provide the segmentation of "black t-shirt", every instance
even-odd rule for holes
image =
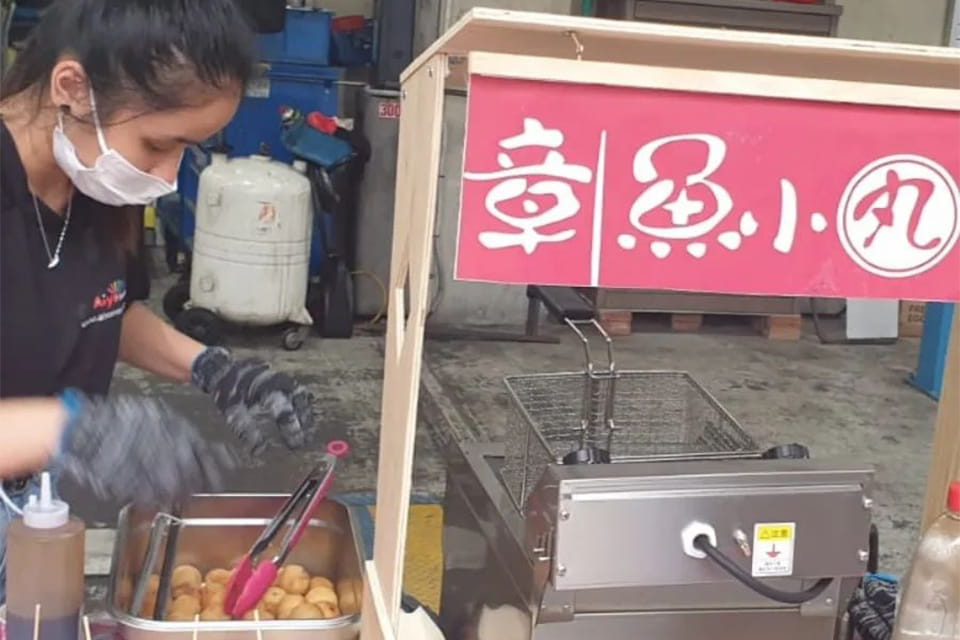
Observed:
[[[78,193],[74,195],[71,218],[62,246],[59,265],[51,270],[24,169],[15,145],[4,124],[0,120],[0,398],[50,396],[72,387],[90,394],[105,394],[109,388],[118,354],[122,314],[131,302],[147,298],[150,287],[144,261],[117,250],[109,233],[105,233],[104,216],[131,215],[131,211],[101,204]],[[64,219],[40,203],[39,208],[51,252],[55,250]]]

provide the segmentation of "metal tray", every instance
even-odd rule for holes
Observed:
[[[196,496],[183,515],[183,525],[180,531],[176,564],[195,564],[201,571],[230,566],[245,553],[269,520],[278,510],[287,496],[262,494],[218,494]],[[137,640],[193,638],[197,624],[186,622],[167,622],[148,620],[130,614],[128,601],[145,555],[155,511],[127,506],[120,514],[108,594],[108,610],[121,626],[126,640]],[[358,530],[345,506],[328,500],[320,506],[306,534],[292,553],[288,564],[301,564],[313,575],[322,575],[336,582],[351,580],[362,586],[361,549]],[[224,640],[253,639],[258,628],[271,640],[356,640],[359,636],[359,612],[352,612],[338,619],[309,621],[263,621],[259,623],[238,621],[200,623],[199,632],[205,640]]]

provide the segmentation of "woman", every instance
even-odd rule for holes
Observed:
[[[185,145],[201,142],[222,129],[233,116],[254,64],[252,30],[232,0],[55,0],[7,75],[0,91],[0,473],[8,499],[0,513],[0,541],[13,507],[22,503],[36,471],[46,468],[68,475],[104,499],[169,504],[196,491],[216,488],[225,452],[203,441],[186,421],[157,399],[106,395],[117,359],[164,378],[193,384],[211,395],[235,435],[253,455],[275,440],[297,449],[314,425],[309,395],[303,387],[258,360],[235,361],[225,349],[208,349],[165,324],[141,303],[149,289],[137,251],[143,205],[172,191]]]

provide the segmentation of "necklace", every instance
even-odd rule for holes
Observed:
[[[60,262],[60,254],[70,221],[71,217],[73,197],[68,201],[65,213],[63,226],[61,230],[55,250],[51,252],[37,197],[32,194],[34,207],[41,236],[46,253],[49,261],[47,268],[51,270],[57,267]]]

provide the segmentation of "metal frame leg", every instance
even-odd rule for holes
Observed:
[[[537,298],[533,297],[528,297],[528,306],[526,322],[526,335],[529,337],[534,337],[539,335],[541,301]]]

